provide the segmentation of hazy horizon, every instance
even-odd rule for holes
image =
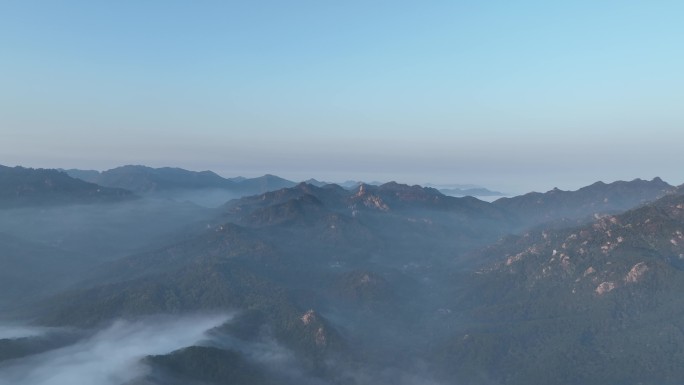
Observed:
[[[394,181],[412,184],[474,184],[513,194],[557,188],[574,190],[594,182],[660,177],[671,184],[681,184],[684,88],[684,54],[680,48],[684,30],[680,17],[684,3],[624,1],[553,3],[532,1],[472,3],[459,1],[350,3],[338,4],[314,2],[148,2],[25,1],[0,3],[0,43],[4,48],[0,68],[1,164],[31,167],[105,169],[130,164],[214,171],[224,176],[255,176],[270,173],[289,179]]]
[[[156,168],[179,168],[194,172],[211,171],[225,178],[233,178],[238,177],[255,178],[267,175],[274,175],[295,182],[301,182],[313,179],[322,182],[340,184],[350,181],[372,183],[382,183],[395,182],[410,185],[418,185],[426,187],[433,187],[442,189],[457,188],[465,189],[472,188],[484,188],[502,193],[502,196],[511,196],[524,194],[530,192],[546,192],[558,187],[562,190],[573,191],[597,182],[611,183],[618,181],[630,181],[636,179],[651,180],[657,177],[674,186],[680,186],[682,182],[668,180],[657,175],[650,177],[639,177],[620,179],[598,179],[577,185],[568,183],[535,189],[508,189],[509,185],[493,183],[469,183],[469,181],[455,181],[446,179],[442,181],[420,181],[419,177],[407,180],[399,178],[390,178],[382,179],[376,178],[379,174],[368,174],[366,178],[360,177],[363,173],[348,177],[334,178],[317,177],[304,174],[291,173],[277,174],[270,172],[258,172],[237,174],[233,173],[227,173],[209,169],[193,169],[175,165],[162,165],[158,166],[142,165],[132,165]],[[22,164],[1,164],[4,166],[70,170],[68,169],[91,170],[102,172],[115,168],[125,166],[131,166],[131,164],[122,164],[109,168],[67,167],[55,167],[39,165],[29,166]],[[545,186],[549,184],[543,180],[537,180],[536,186]]]

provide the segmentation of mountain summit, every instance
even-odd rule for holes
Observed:
[[[628,181],[618,181],[607,184],[600,181],[575,191],[565,191],[555,188],[545,193],[534,192],[511,198],[503,198],[496,200],[494,204],[516,215],[526,224],[549,222],[565,219],[574,220],[588,220],[595,214],[605,214],[614,213],[630,209],[638,205],[654,201],[675,190],[673,186],[656,177],[650,181],[639,179]]]

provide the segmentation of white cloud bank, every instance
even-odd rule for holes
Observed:
[[[48,328],[33,327],[4,325],[0,325],[0,339],[12,339],[28,337],[32,337],[44,334],[48,329]]]
[[[146,367],[138,362],[147,355],[164,354],[194,344],[206,338],[205,332],[227,321],[232,317],[225,315],[200,315],[169,317],[151,317],[132,322],[126,321],[117,321],[108,328],[98,332],[91,337],[80,341],[72,345],[27,358],[7,363],[0,367],[0,385],[73,385],[77,384],[100,385],[121,385],[146,373]],[[15,328],[19,335],[32,329]],[[11,328],[4,328],[0,331],[11,332]]]

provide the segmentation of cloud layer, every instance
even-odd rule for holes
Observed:
[[[123,384],[145,374],[147,368],[138,362],[147,355],[164,354],[196,343],[204,339],[206,331],[229,320],[230,316],[224,315],[198,315],[174,317],[154,317],[133,321],[116,321],[112,325],[88,338],[69,346],[0,366],[0,385],[68,385],[79,384],[102,385],[118,385]],[[18,336],[31,329],[14,328]],[[0,332],[13,330],[8,328],[1,328]]]

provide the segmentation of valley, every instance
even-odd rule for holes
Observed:
[[[675,383],[684,375],[678,367],[684,337],[679,294],[684,287],[684,201],[680,189],[659,179],[595,184],[576,191],[554,190],[485,202],[472,197],[450,197],[433,188],[392,183],[343,187],[332,184],[261,185],[269,190],[232,199],[212,208],[177,198],[208,185],[189,186],[160,195],[130,184],[104,201],[91,199],[92,184],[58,171],[3,168],[0,231],[2,270],[2,322],[11,330],[37,330],[26,335],[5,333],[0,337],[0,384],[64,384],[84,367],[68,363],[80,351],[98,350],[105,360],[120,358],[106,379],[89,378],[99,384],[366,384],[528,384]],[[155,169],[128,168],[136,177],[120,179],[150,187],[149,178],[159,178]],[[176,185],[218,175],[175,170],[179,180],[167,175],[166,183]],[[126,345],[149,338],[179,341],[173,344],[127,351]],[[114,336],[122,328],[138,338],[111,342],[111,353],[93,342]],[[178,325],[189,322],[195,325],[187,340],[178,335]]]

